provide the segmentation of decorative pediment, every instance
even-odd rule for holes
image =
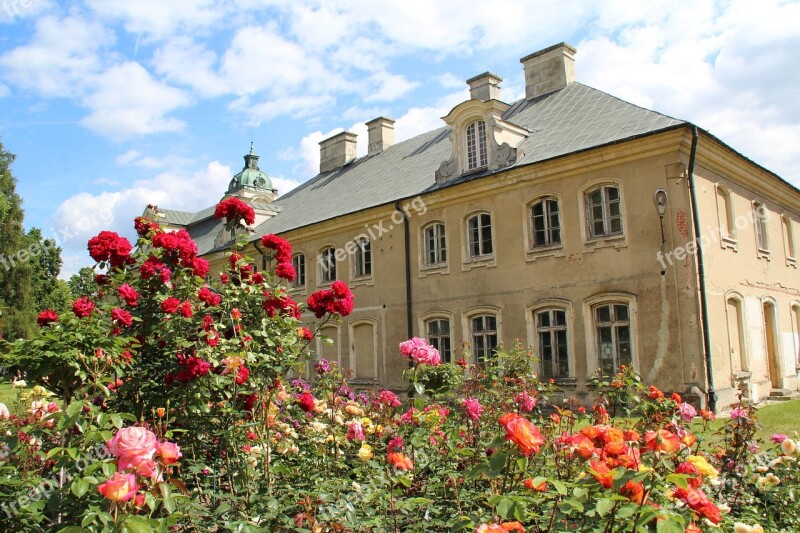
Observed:
[[[508,104],[494,99],[485,101],[474,99],[470,99],[456,106],[443,119],[451,128],[450,138],[452,147],[451,157],[441,163],[435,174],[437,183],[445,181],[464,174],[488,170],[493,171],[513,165],[522,156],[518,147],[530,132],[526,129],[503,119],[502,114],[509,108]],[[481,122],[480,127],[468,131],[471,125]]]

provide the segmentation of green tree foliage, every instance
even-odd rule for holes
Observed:
[[[95,275],[97,274],[92,267],[83,267],[78,272],[78,273],[71,276],[67,283],[70,292],[73,298],[78,298],[84,296],[91,296],[96,292],[97,288],[95,281]]]
[[[35,310],[52,309],[58,311],[66,309],[71,300],[70,288],[65,281],[57,279],[62,266],[61,249],[53,238],[44,238],[38,228],[33,228],[28,234],[28,249],[33,252],[29,260],[31,264],[31,281]]]
[[[9,339],[29,336],[33,330],[35,322],[35,311],[32,304],[31,271],[31,264],[24,260],[20,261],[18,254],[28,245],[28,239],[23,227],[24,214],[21,199],[16,192],[16,181],[10,169],[15,156],[7,151],[0,142],[0,335]]]

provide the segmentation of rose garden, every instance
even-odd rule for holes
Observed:
[[[210,284],[205,281],[209,266],[185,231],[164,232],[155,220],[136,219],[136,245],[109,231],[89,240],[89,253],[101,269],[92,292],[74,301],[71,313],[40,312],[37,337],[2,347],[2,365],[25,369],[29,385],[12,404],[0,406],[0,524],[6,531],[79,531],[506,532],[600,532],[797,531],[800,527],[796,498],[800,480],[796,436],[774,435],[768,445],[756,445],[757,411],[743,400],[721,424],[679,397],[642,383],[634,369],[621,367],[615,375],[595,377],[595,402],[584,406],[571,399],[553,402],[556,384],[539,380],[530,363],[536,356],[523,348],[500,349],[491,361],[442,363],[436,350],[421,338],[401,343],[396,356],[408,359],[409,398],[384,390],[354,393],[338,365],[315,356],[311,349],[317,335],[300,321],[304,312],[315,315],[318,326],[352,312],[354,296],[342,281],[311,295],[303,305],[292,300],[281,284],[293,278],[290,243],[271,234],[261,240],[272,256],[271,272],[254,272],[241,254],[253,216],[252,209],[233,198],[218,205],[216,214],[243,240],[229,255],[228,269]]]

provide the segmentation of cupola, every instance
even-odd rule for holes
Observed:
[[[245,164],[243,170],[232,177],[225,195],[232,195],[253,201],[268,203],[273,201],[277,195],[277,190],[273,188],[272,182],[268,175],[261,170],[258,165],[259,156],[255,154],[252,141],[249,154],[244,156]]]

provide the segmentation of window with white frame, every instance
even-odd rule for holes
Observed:
[[[491,214],[485,213],[480,213],[470,217],[467,222],[467,229],[468,253],[470,258],[476,258],[493,255]]]
[[[603,374],[614,374],[620,365],[632,365],[632,337],[630,317],[628,304],[623,302],[601,303],[593,307],[593,314],[598,362],[599,367]]]
[[[561,245],[561,230],[558,199],[551,197],[547,197],[539,200],[530,205],[531,240],[531,248],[537,248]]]
[[[491,357],[498,345],[497,316],[492,314],[483,314],[475,316],[470,319],[472,344],[472,350],[477,362],[484,361]]]
[[[734,240],[736,237],[736,229],[732,205],[732,199],[730,191],[725,187],[718,184],[716,188],[717,196],[718,221],[721,240]]]
[[[452,355],[451,344],[451,332],[450,321],[446,318],[437,317],[429,319],[425,322],[426,332],[426,336],[430,344],[438,350],[442,359],[446,363],[451,362]]]
[[[423,229],[424,247],[424,264],[427,266],[446,264],[447,260],[445,225],[439,221],[428,225]]]
[[[788,263],[796,263],[796,254],[794,238],[792,224],[792,220],[785,215],[782,215],[782,225],[784,240],[785,255]]]
[[[367,239],[363,238],[356,243],[357,244],[354,255],[355,269],[354,273],[356,278],[368,277],[372,275],[371,246],[371,242]]]
[[[538,356],[541,375],[547,378],[569,377],[569,358],[567,336],[567,317],[565,309],[555,308],[548,308],[535,311],[535,319],[538,347]]]
[[[616,185],[603,185],[587,192],[585,198],[587,213],[588,234],[590,238],[598,238],[623,234],[622,212],[620,190]]]
[[[756,240],[758,251],[763,252],[769,252],[768,232],[768,228],[767,224],[768,214],[763,204],[754,201],[753,206],[753,221],[755,229]]]
[[[294,280],[292,283],[293,287],[297,288],[304,287],[306,283],[306,268],[305,255],[301,253],[297,253],[292,258],[292,265],[295,271],[296,275]]]
[[[331,283],[337,279],[336,264],[335,249],[332,247],[327,247],[322,250],[319,255],[320,271],[320,279],[321,283]]]
[[[486,126],[484,120],[479,120],[470,124],[466,130],[467,156],[467,170],[474,170],[484,167],[488,164],[488,160],[486,134]]]

